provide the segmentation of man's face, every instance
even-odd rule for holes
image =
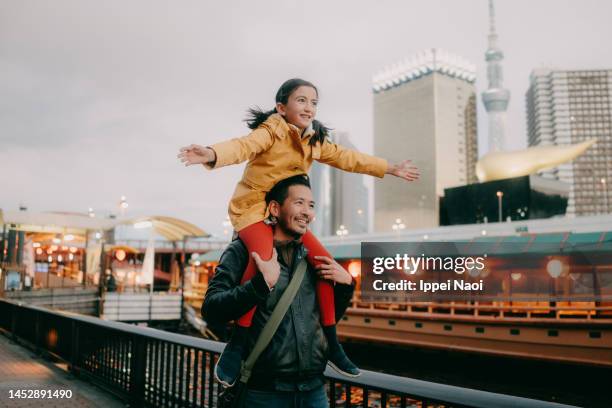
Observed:
[[[289,187],[288,192],[288,196],[280,207],[278,218],[278,225],[284,234],[294,237],[295,239],[299,238],[306,233],[308,225],[312,220],[314,216],[314,204],[311,189],[302,185],[294,185]]]

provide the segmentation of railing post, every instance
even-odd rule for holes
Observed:
[[[16,326],[17,328],[18,306],[16,305],[12,305],[11,308],[13,310],[11,314],[11,333],[13,341],[17,341]]]
[[[145,378],[146,356],[146,339],[136,334],[132,339],[132,347],[130,361],[130,381],[129,392],[131,396],[131,402],[134,407],[139,407],[144,406]]]
[[[35,350],[37,355],[41,355],[42,353],[42,349],[41,344],[42,346],[41,337],[41,316],[40,318],[41,313],[40,311],[36,311],[35,316],[35,335],[34,342]]]
[[[332,408],[336,408],[336,391],[335,386],[336,384],[334,380],[330,380],[329,385],[329,399],[330,407]]]
[[[78,375],[78,368],[80,348],[79,329],[80,329],[78,321],[72,321],[71,334],[71,357],[69,370],[71,371],[73,375]]]

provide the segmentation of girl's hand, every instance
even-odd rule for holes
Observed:
[[[338,283],[349,285],[352,283],[352,277],[349,272],[334,260],[328,257],[324,256],[315,256],[314,258],[323,262],[316,266],[320,278],[325,279],[331,280]]]
[[[216,155],[214,151],[210,148],[198,145],[192,144],[181,148],[179,153],[177,156],[185,166],[196,164],[204,164],[216,161]]]
[[[414,181],[418,179],[420,175],[416,166],[412,165],[411,160],[405,160],[397,164],[390,165],[387,170],[386,174],[390,174],[399,177],[408,181]]]

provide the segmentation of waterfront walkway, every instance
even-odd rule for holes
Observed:
[[[75,378],[64,369],[65,365],[54,364],[38,356],[26,349],[16,344],[0,333],[0,408],[17,407],[101,407],[105,408],[126,407],[123,403],[110,394],[84,381]],[[45,392],[57,390],[69,390],[73,393],[70,399],[65,398],[25,399],[10,398],[11,390],[14,392],[18,390],[45,390]]]

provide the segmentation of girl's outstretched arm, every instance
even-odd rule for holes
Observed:
[[[350,172],[366,174],[381,178],[384,176],[388,169],[388,162],[384,159],[369,155],[350,149],[326,140],[320,146],[320,154],[318,158],[313,149],[313,157],[318,161],[332,166],[339,169]]]
[[[215,144],[209,147],[196,145],[192,145],[181,148],[177,157],[187,166],[195,164],[201,164],[210,169],[240,163],[253,158],[258,154],[267,150],[272,146],[274,139],[272,132],[265,128],[261,127],[253,131],[248,135]]]
[[[359,152],[328,141],[325,141],[321,146],[321,153],[318,161],[346,171],[371,175],[382,178],[386,174],[390,174],[404,179],[408,181],[413,181],[419,178],[418,169],[408,159],[398,164],[390,164],[384,159]]]

